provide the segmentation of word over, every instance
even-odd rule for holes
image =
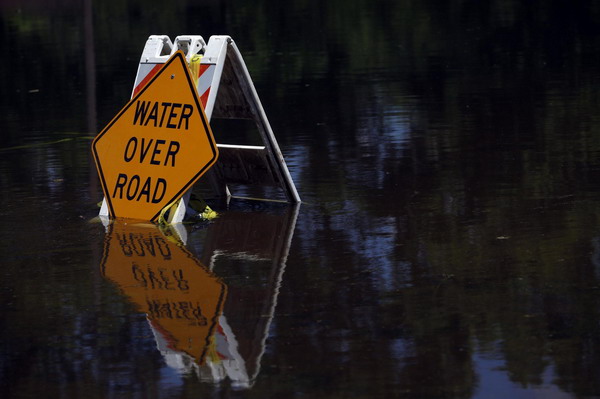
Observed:
[[[134,136],[130,138],[125,146],[123,157],[124,161],[128,163],[134,161],[141,163],[146,163],[151,165],[175,167],[176,161],[176,156],[180,149],[180,143],[174,140],[168,141],[162,139],[146,138],[138,138]],[[119,173],[111,198],[117,198],[121,199],[126,198],[130,201],[134,200],[138,201],[142,200],[148,203],[159,203],[163,198],[166,192],[167,182],[163,177],[154,178],[151,176],[145,177],[141,177],[137,174],[130,176],[124,173]]]

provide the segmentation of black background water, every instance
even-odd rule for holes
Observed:
[[[3,397],[386,397],[563,398],[600,396],[600,228],[599,224],[600,128],[600,5],[592,1],[310,1],[115,1],[59,1],[4,1],[0,6],[0,139],[0,385]],[[90,151],[91,140],[129,99],[142,47],[150,34],[231,35],[240,48],[304,203],[297,209],[237,200],[212,223],[188,225],[187,248],[230,287],[225,310],[240,342],[259,352],[244,359],[251,383],[239,385],[231,378],[202,378],[169,365],[146,318],[100,270],[105,230],[100,223],[91,223],[102,195]],[[215,135],[235,142],[248,139],[247,127],[215,122]],[[250,333],[245,325],[266,327],[265,332]]]

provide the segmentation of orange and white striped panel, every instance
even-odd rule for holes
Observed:
[[[209,96],[212,82],[213,78],[216,68],[216,64],[201,64],[200,66],[197,86],[197,90],[203,107],[206,108],[207,101]]]
[[[148,82],[155,74],[159,71],[163,64],[161,63],[156,64],[152,63],[140,63],[137,74],[133,92],[131,97],[134,97]]]
[[[216,68],[216,64],[200,64],[197,89],[201,102],[202,106],[205,107],[209,96],[214,73]],[[140,63],[138,73],[136,79],[135,86],[132,95],[132,97],[136,95],[152,78],[159,70],[163,64]]]

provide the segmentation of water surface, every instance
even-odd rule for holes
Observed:
[[[4,226],[0,231],[0,386],[3,397],[245,397],[585,398],[600,397],[600,216],[598,212],[600,165],[599,81],[600,9],[592,2],[454,2],[404,1],[258,2],[224,1],[153,3],[136,1],[62,2],[4,2],[0,7],[0,38],[5,55],[0,86],[0,215]],[[222,215],[210,223],[185,224],[185,235],[149,224],[102,224],[94,220],[102,194],[90,151],[91,140],[129,99],[142,47],[150,34],[231,35],[241,50],[303,201],[299,207],[238,199],[209,202]],[[245,123],[215,120],[212,127],[219,142],[254,144],[253,129]]]

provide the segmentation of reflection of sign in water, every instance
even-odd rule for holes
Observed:
[[[102,275],[116,283],[138,308],[147,315],[159,349],[167,365],[182,373],[195,373],[201,380],[215,382],[229,379],[235,388],[248,388],[254,383],[260,371],[260,366],[275,308],[299,208],[287,206],[273,212],[225,212],[205,229],[198,232],[206,233],[205,239],[192,241],[189,245],[201,245],[197,249],[211,271],[189,253],[179,240],[160,232],[155,225],[124,225],[116,221],[109,225],[102,263]],[[244,282],[240,282],[239,266],[243,267]],[[226,282],[231,278],[235,279],[227,289],[222,280]],[[215,277],[211,270],[218,270],[220,278]]]
[[[168,349],[188,353],[197,363],[202,363],[211,347],[211,337],[215,332],[226,295],[226,286],[210,272],[175,238],[163,235],[156,226],[150,224],[144,225],[123,224],[115,222],[110,225],[105,241],[104,256],[101,267],[103,275],[117,284],[121,289],[142,312],[146,313],[153,327],[162,337]]]

